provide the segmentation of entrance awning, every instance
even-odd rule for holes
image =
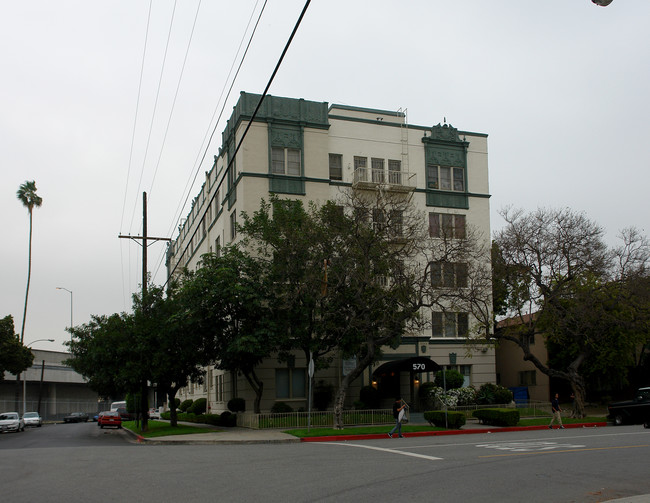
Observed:
[[[389,375],[396,372],[434,372],[442,369],[442,367],[429,358],[421,356],[398,360],[390,361],[383,364],[373,371],[373,377],[379,377]]]

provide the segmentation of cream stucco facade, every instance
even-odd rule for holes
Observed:
[[[191,211],[168,250],[168,272],[174,275],[180,265],[195,270],[201,256],[237,239],[234,224],[243,211],[251,215],[271,193],[308,202],[322,203],[337,198],[343,191],[360,189],[362,182],[372,182],[381,165],[383,172],[381,180],[409,193],[412,203],[425,217],[429,214],[459,216],[464,224],[480,230],[488,246],[490,233],[487,134],[459,131],[449,125],[421,126],[407,124],[405,113],[266,96],[252,124],[250,119],[260,99],[259,95],[242,93],[222,137],[222,146],[200,192],[196,197]],[[407,334],[397,350],[385,349],[384,361],[423,355],[439,364],[456,368],[466,376],[466,382],[477,387],[496,380],[494,350],[488,347],[468,349],[464,337],[449,333],[453,323],[444,322],[435,334],[433,326],[421,333]],[[253,393],[243,377],[212,368],[206,369],[206,382],[200,385],[190,384],[178,394],[181,399],[207,397],[211,412],[226,410],[227,401],[236,396],[245,398],[247,410],[252,410]],[[296,354],[295,363],[291,369],[271,358],[264,361],[256,371],[265,384],[261,410],[269,410],[276,401],[286,402],[296,409],[307,407],[307,398],[300,385],[296,396],[287,396],[286,379],[300,381],[308,365],[303,356]],[[337,385],[345,370],[345,363],[337,358],[331,368],[316,373],[315,380]],[[373,383],[372,368],[354,383],[348,395],[348,406],[358,399],[360,387]],[[407,397],[415,389],[408,372],[397,377],[401,393]],[[415,375],[418,383],[433,379],[433,374]],[[467,318],[457,318],[457,327],[468,323]],[[279,160],[284,150],[284,173]],[[235,150],[245,133],[245,138],[236,154]]]

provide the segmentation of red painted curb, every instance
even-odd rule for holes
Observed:
[[[480,429],[454,430],[415,432],[403,433],[404,437],[408,438],[470,434],[491,433],[525,431],[546,430],[549,426],[540,425],[535,426],[505,427],[484,428]],[[387,439],[387,433],[383,434],[338,435],[332,436],[310,437],[300,438],[301,442],[322,442],[343,441],[360,440],[383,439]],[[565,425],[565,429],[576,428],[590,428],[607,426],[607,422],[594,422],[592,423],[585,423],[569,424]],[[559,429],[557,426],[552,429]]]

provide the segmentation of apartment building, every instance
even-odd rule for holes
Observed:
[[[432,237],[442,229],[451,229],[460,237],[468,225],[481,231],[488,246],[490,237],[487,135],[459,130],[445,123],[427,127],[408,124],[406,111],[388,111],[267,95],[251,121],[262,96],[242,92],[222,135],[222,144],[187,217],[179,228],[179,233],[168,249],[168,274],[175,274],[182,265],[195,270],[203,253],[216,252],[221,247],[238,239],[236,224],[243,211],[250,215],[257,210],[261,199],[269,199],[270,194],[316,203],[336,199],[341,191],[372,190],[379,186],[405,194],[425,217]],[[431,360],[441,366],[457,369],[463,374],[467,385],[479,386],[486,382],[495,382],[495,359],[492,347],[467,347],[464,336],[473,320],[468,313],[432,312],[430,327],[419,333],[407,334],[398,349],[385,349],[384,359],[357,379],[347,396],[348,405],[359,399],[359,388],[370,384],[409,397],[416,396],[418,383],[433,380],[433,372],[405,370],[393,366],[389,373],[375,372],[386,362]],[[261,364],[257,373],[265,382],[261,410],[269,410],[277,400],[286,402],[295,409],[307,408],[307,363],[299,353],[290,367],[270,357]],[[245,399],[251,411],[254,394],[242,376],[209,367],[202,385],[190,384],[178,393],[179,398],[207,398],[211,412],[225,411],[228,399],[238,396]],[[330,369],[316,373],[315,378],[336,386],[348,370],[351,362],[336,358]],[[442,282],[448,275],[441,274]]]

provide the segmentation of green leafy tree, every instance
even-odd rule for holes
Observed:
[[[9,372],[17,376],[32,365],[34,357],[32,352],[20,342],[19,337],[15,332],[13,317],[10,315],[0,319],[0,382],[3,378],[4,371]]]
[[[265,293],[273,330],[275,345],[280,361],[291,361],[296,350],[302,352],[306,361],[313,360],[316,371],[329,366],[340,343],[340,332],[333,329],[332,322],[331,303],[327,294],[328,286],[327,277],[329,267],[336,267],[330,261],[336,253],[336,246],[341,240],[339,216],[340,212],[334,204],[329,203],[322,207],[310,204],[306,209],[300,201],[281,199],[273,195],[269,202],[261,201],[260,207],[253,215],[243,214],[240,231],[243,236],[242,246],[251,252],[265,273],[258,276],[259,286]]]
[[[567,209],[559,210],[540,209],[531,213],[507,210],[502,213],[507,224],[495,237],[499,252],[494,271],[495,281],[506,286],[507,311],[512,320],[496,333],[496,338],[515,342],[522,350],[524,360],[531,361],[543,374],[568,381],[575,396],[578,413],[584,417],[584,402],[586,394],[585,371],[588,367],[604,371],[623,368],[630,359],[625,357],[648,339],[647,308],[632,298],[629,288],[633,279],[645,277],[649,254],[648,241],[634,230],[628,229],[621,234],[623,246],[611,251],[603,242],[603,230],[583,215]],[[548,362],[542,362],[531,352],[529,342],[536,333],[543,333],[550,348],[563,348]]]
[[[265,290],[264,263],[233,247],[225,247],[217,253],[203,255],[198,271],[188,273],[182,281],[179,293],[180,303],[187,320],[188,331],[200,337],[218,368],[243,374],[255,393],[254,410],[259,413],[264,383],[256,374],[256,367],[277,348],[275,320],[271,313],[268,301],[270,292]]]

